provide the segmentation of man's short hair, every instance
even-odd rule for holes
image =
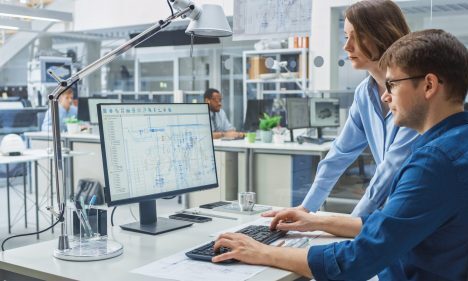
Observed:
[[[406,73],[411,76],[424,75],[430,73],[434,74],[440,79],[447,89],[447,94],[449,99],[457,102],[464,102],[468,89],[468,53],[467,49],[456,37],[449,33],[439,29],[429,29],[408,34],[397,41],[384,53],[380,61],[380,67],[384,68],[389,67],[399,67]]]
[[[205,92],[204,95],[204,99],[212,99],[213,94],[216,93],[221,93],[216,89],[212,88],[208,88]]]

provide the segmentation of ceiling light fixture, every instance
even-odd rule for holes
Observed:
[[[0,19],[0,29],[17,30],[29,30],[31,29],[31,25],[30,22],[20,20],[12,19]]]
[[[73,20],[73,17],[71,13],[44,9],[35,8],[31,8],[19,6],[4,4],[0,4],[0,16],[6,16],[10,17],[30,19],[57,22],[66,21],[68,22]]]

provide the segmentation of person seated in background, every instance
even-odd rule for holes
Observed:
[[[268,265],[288,270],[318,280],[367,280],[376,275],[383,281],[388,280],[403,281],[468,280],[468,172],[468,112],[464,112],[463,105],[468,89],[468,50],[458,39],[445,31],[432,29],[408,34],[397,41],[383,54],[379,65],[386,70],[386,91],[380,99],[389,105],[395,125],[414,129],[421,135],[413,144],[411,153],[396,174],[390,187],[391,193],[385,205],[371,214],[359,217],[331,216],[319,216],[296,209],[286,209],[277,214],[270,225],[271,229],[305,231],[322,230],[338,236],[355,237],[353,241],[345,241],[324,245],[315,245],[305,249],[276,247],[262,244],[245,235],[237,233],[220,234],[214,248],[227,247],[232,251],[213,257],[212,262],[234,259],[247,263]]]
[[[59,109],[60,131],[66,131],[65,119],[77,116],[77,108],[73,104],[73,90],[70,88],[60,96],[59,101]],[[50,106],[45,115],[41,128],[42,131],[51,131],[52,127],[52,122],[51,109]]]
[[[236,131],[235,127],[231,125],[224,110],[222,108],[222,97],[220,93],[217,89],[210,88],[205,91],[204,95],[204,99],[205,103],[208,103],[210,111],[211,125],[213,139],[226,138],[244,138],[244,133]]]

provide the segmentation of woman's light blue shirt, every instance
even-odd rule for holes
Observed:
[[[369,184],[364,195],[351,215],[358,216],[367,215],[382,206],[389,194],[392,181],[396,173],[410,153],[411,144],[418,136],[416,131],[406,128],[395,127],[391,112],[383,116],[377,82],[370,76],[360,83],[355,92],[354,101],[349,111],[349,116],[341,133],[333,143],[327,156],[319,163],[315,179],[302,204],[306,208],[311,211],[317,211],[328,196],[339,178],[348,166],[352,164],[368,145],[377,166],[376,171]]]

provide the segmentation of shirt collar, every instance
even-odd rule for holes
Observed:
[[[468,124],[468,112],[461,112],[452,115],[443,120],[431,128],[423,134],[414,142],[412,146],[413,150],[423,146],[453,128],[462,125]]]
[[[378,85],[376,80],[370,75],[369,74],[369,78],[367,86],[368,93],[371,101],[374,107],[375,111],[385,119],[392,113],[389,110],[385,116],[383,114],[382,105],[378,91]]]

